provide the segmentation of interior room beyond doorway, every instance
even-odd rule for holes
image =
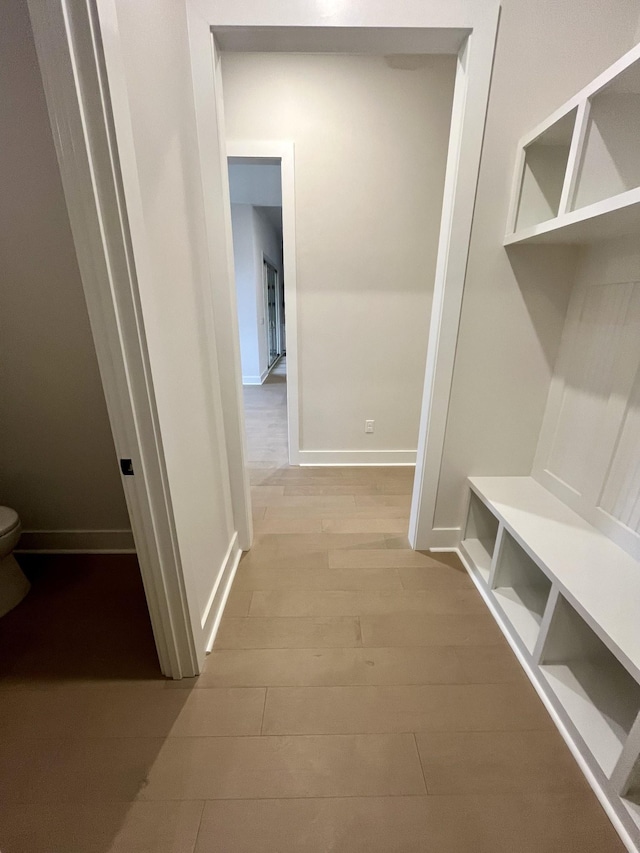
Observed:
[[[236,291],[243,385],[261,385],[280,358],[286,354],[283,251],[281,168],[278,160],[229,157],[229,177]]]

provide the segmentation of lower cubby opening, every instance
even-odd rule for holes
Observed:
[[[502,537],[493,583],[493,593],[496,601],[529,652],[533,652],[539,633],[540,626],[551,588],[551,581],[511,535],[505,530]]]
[[[478,497],[475,493],[471,492],[464,538],[462,544],[467,554],[482,577],[488,582],[491,565],[496,542],[499,524],[498,520],[488,508]]]
[[[640,709],[640,686],[580,615],[563,597],[559,595],[541,656],[540,669],[555,696],[605,774],[610,776],[621,753],[624,744]]]
[[[635,764],[631,774],[628,786],[623,798],[623,802],[640,831],[640,756]]]

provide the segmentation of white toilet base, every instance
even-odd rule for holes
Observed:
[[[20,568],[13,554],[10,554],[0,561],[0,617],[2,617],[17,605],[26,595],[30,591],[31,584]]]

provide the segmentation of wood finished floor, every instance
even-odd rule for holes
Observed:
[[[244,389],[257,541],[241,562],[215,645],[200,678],[176,683],[157,678],[139,580],[130,559],[71,566],[59,557],[54,580],[34,585],[34,593],[0,625],[0,775],[0,850],[4,853],[410,853],[616,853],[624,849],[461,566],[409,550],[406,538],[411,472],[406,469],[291,469],[286,462],[286,383],[283,364],[262,387]]]

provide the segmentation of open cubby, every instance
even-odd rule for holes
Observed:
[[[557,217],[564,184],[577,109],[573,109],[525,147],[524,168],[520,189],[515,227],[515,232],[528,228]]]
[[[540,668],[552,691],[605,774],[609,777],[621,753],[623,745],[640,710],[640,686],[580,615],[563,597],[559,596],[541,655]]]
[[[638,154],[638,140],[640,136],[640,61],[633,64],[590,98],[590,107],[582,154],[579,164],[575,195],[571,206],[574,210],[603,200],[640,186],[640,158]]]
[[[510,534],[504,530],[497,559],[495,573],[492,584],[495,599],[527,649],[532,653],[537,640],[541,623],[551,588],[551,581]]]
[[[467,554],[486,582],[488,581],[499,525],[498,520],[482,501],[478,497],[472,490],[470,494],[470,500],[464,539],[462,544]]]

